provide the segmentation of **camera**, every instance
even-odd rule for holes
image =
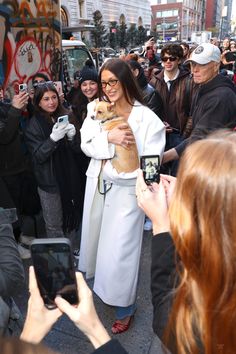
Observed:
[[[141,156],[140,161],[140,166],[143,172],[144,179],[147,185],[148,184],[149,185],[153,183],[154,182],[159,183],[160,181],[160,156],[158,155],[148,155],[146,156]]]

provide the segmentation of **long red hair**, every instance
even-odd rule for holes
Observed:
[[[206,139],[195,142],[186,149],[179,168],[177,182],[170,209],[171,232],[176,248],[181,260],[180,284],[177,290],[171,316],[169,329],[173,330],[176,338],[177,350],[178,354],[199,354],[202,346],[204,354],[231,354],[236,353],[236,132],[220,132],[211,135]]]

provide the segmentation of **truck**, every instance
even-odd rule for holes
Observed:
[[[0,48],[0,83],[3,87],[5,94],[10,98],[17,92],[19,84],[26,83],[30,86],[34,75],[39,72],[45,73],[52,81],[62,81],[68,87],[73,79],[74,72],[81,69],[87,59],[92,59],[91,54],[86,46],[82,41],[72,40],[62,40],[62,31],[60,1],[56,0],[52,1],[34,0],[35,1],[17,0],[0,0],[0,31],[1,35]]]
[[[203,43],[207,43],[211,41],[210,40],[212,36],[212,32],[208,31],[200,31],[196,32],[192,32],[191,37],[191,42],[194,43],[198,44],[199,45]]]

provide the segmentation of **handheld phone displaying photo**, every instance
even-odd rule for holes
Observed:
[[[59,117],[58,116],[57,123],[60,124],[67,124],[68,122],[68,115],[64,115]]]
[[[27,91],[27,84],[25,83],[21,83],[23,84],[19,84],[19,92],[26,91]]]
[[[155,182],[159,183],[160,181],[160,156],[158,155],[148,155],[146,156],[141,156],[140,161],[140,167],[143,171],[144,181],[145,179],[146,184],[150,185],[151,183]]]
[[[67,238],[43,238],[41,239],[35,239],[30,246],[31,252],[32,260],[39,290],[45,305],[49,309],[57,308],[56,307],[54,300],[57,295],[61,296],[71,304],[78,304],[77,287],[73,259],[70,242]]]

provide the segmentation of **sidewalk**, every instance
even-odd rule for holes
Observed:
[[[150,290],[150,262],[151,232],[144,232],[140,269],[140,276],[138,288],[137,303],[137,310],[132,324],[129,330],[123,334],[115,336],[113,337],[118,339],[130,354],[146,354],[148,351],[152,334],[152,308]],[[46,344],[53,349],[63,354],[85,354],[93,352],[93,347],[85,336],[74,325],[66,316],[63,316],[57,323],[45,339]],[[97,311],[104,325],[110,334],[111,334],[110,328],[114,320],[114,315],[113,308],[106,305],[94,294],[94,300]],[[25,316],[27,307],[28,293],[28,286],[26,285],[23,291],[15,299],[23,314]],[[28,267],[32,262],[29,260],[25,260],[24,264],[26,271],[28,285]],[[43,237],[44,228],[39,221],[38,232],[39,236]],[[28,230],[31,231],[29,236],[33,236],[32,225],[28,225]],[[91,288],[93,282],[89,280],[88,284]]]

